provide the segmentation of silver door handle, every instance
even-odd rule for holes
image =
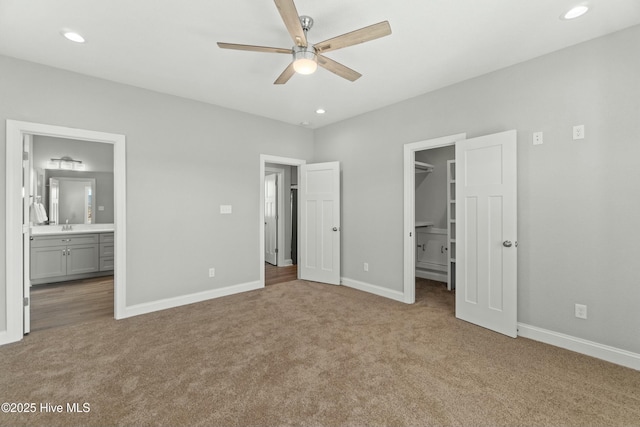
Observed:
[[[333,227],[332,231],[333,230],[334,231],[338,231],[338,227]]]
[[[512,242],[509,240],[507,240],[503,242],[503,246],[506,247],[510,247],[512,246]]]

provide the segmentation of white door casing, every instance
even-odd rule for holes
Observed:
[[[430,149],[453,145],[458,141],[466,139],[466,133],[461,133],[432,139],[405,144],[403,148],[404,154],[404,225],[403,230],[404,234],[403,255],[404,262],[403,287],[403,302],[410,304],[415,303],[415,284],[416,252],[417,240],[415,234],[415,152]]]
[[[114,295],[114,315],[116,319],[127,317],[126,294],[126,152],[125,144],[127,139],[122,135],[36,123],[11,120],[6,120],[6,127],[6,256],[5,260],[6,270],[6,331],[0,331],[0,345],[21,340],[23,336],[25,319],[24,309],[25,269],[24,239],[23,194],[23,143],[25,135],[41,135],[113,144],[114,149],[115,255]]]
[[[260,183],[259,191],[260,202],[259,206],[264,206],[265,192],[265,185],[264,180],[265,176],[265,172],[272,171],[279,172],[284,170],[281,169],[268,167],[267,164],[286,165],[296,167],[297,173],[297,182],[300,182],[300,166],[305,164],[306,160],[270,155],[260,154],[260,167],[259,171]],[[259,254],[259,259],[260,283],[264,288],[265,280],[265,250],[264,215],[264,209],[258,209],[259,216],[259,220],[258,224],[260,241],[258,250]],[[298,234],[297,247],[301,247],[300,235]],[[298,211],[298,224],[300,217]],[[284,234],[281,230],[280,234]],[[300,273],[298,270],[298,277]]]
[[[300,232],[301,246],[299,268],[300,279],[340,285],[340,166],[339,161],[327,163],[311,164],[301,166],[299,191],[300,209]]]
[[[264,214],[265,218],[264,222],[265,226],[265,261],[273,265],[277,265],[277,238],[278,234],[277,225],[278,207],[277,193],[278,181],[277,183],[278,174],[270,174],[265,177],[265,193]]]
[[[457,228],[456,267],[456,317],[461,319],[512,337],[517,337],[517,156],[517,134],[515,130],[456,142],[456,224]]]

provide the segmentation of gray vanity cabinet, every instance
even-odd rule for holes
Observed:
[[[102,233],[99,237],[99,267],[100,271],[105,271],[114,270],[114,233]]]
[[[61,235],[34,236],[31,241],[31,257],[30,276],[31,282],[35,284],[61,281],[87,277],[100,270],[100,251],[99,238],[100,234],[63,234]]]

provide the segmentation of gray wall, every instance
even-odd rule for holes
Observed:
[[[403,283],[403,144],[463,132],[473,137],[511,129],[518,130],[518,316],[520,322],[640,353],[640,288],[639,284],[640,230],[638,226],[640,169],[638,165],[640,153],[640,26],[629,29],[399,103],[316,131],[314,161],[341,160],[343,183],[343,239],[342,276],[401,292]],[[588,320],[574,318],[574,303],[588,304]],[[572,126],[586,125],[585,140],[572,141]],[[532,146],[533,131],[544,131],[544,145]],[[362,272],[362,261],[369,262],[370,272]]]
[[[87,171],[113,172],[113,145],[88,141],[82,141],[46,136],[35,136],[33,139],[33,167],[45,169],[48,161],[52,158],[60,158],[64,156],[68,156],[76,160],[81,160],[86,167]]]
[[[81,141],[45,136],[34,136],[33,141],[32,164],[34,169],[45,171],[44,181],[38,192],[44,192],[43,203],[46,210],[49,215],[48,191],[49,177],[92,178],[96,180],[96,193],[94,197],[94,223],[109,224],[114,223],[114,210],[113,145],[88,141]],[[60,170],[46,170],[47,162],[52,158],[60,158],[66,156],[77,160],[81,160],[86,167],[86,172]],[[98,206],[102,206],[105,210],[99,211]]]
[[[5,170],[6,119],[11,119],[122,134],[126,135],[127,181],[127,306],[260,280],[258,224],[260,153],[311,160],[313,149],[313,134],[311,130],[210,105],[85,76],[49,67],[0,56],[0,166],[0,271],[5,271]],[[0,331],[6,329],[6,308],[3,303],[0,307]],[[219,215],[220,204],[233,205],[233,215]],[[6,283],[4,273],[0,277],[0,295],[5,295]],[[208,267],[216,267],[216,278],[208,278]]]

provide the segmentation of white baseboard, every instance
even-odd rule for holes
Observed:
[[[216,289],[170,298],[160,300],[126,307],[123,318],[131,317],[144,314],[190,304],[239,293],[259,289],[263,287],[260,281],[256,281],[243,284],[229,286],[224,288]]]
[[[448,274],[446,273],[442,273],[434,271],[428,271],[416,269],[415,276],[417,277],[426,279],[431,280],[443,282],[447,282],[448,278]]]
[[[284,266],[292,266],[293,264],[293,260],[291,259],[285,259],[284,262]]]
[[[359,281],[343,277],[341,280],[341,284],[345,286],[384,297],[401,302],[404,302],[404,294],[399,291],[389,290],[389,289]]]
[[[521,323],[518,323],[518,336],[527,338],[563,348],[630,368],[640,371],[640,354],[635,353],[606,345],[533,326]]]

